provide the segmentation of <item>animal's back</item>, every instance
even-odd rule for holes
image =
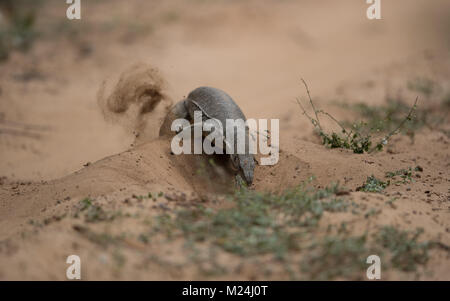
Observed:
[[[226,119],[232,119],[234,120],[239,119],[246,120],[245,116],[239,107],[229,95],[222,90],[210,87],[200,87],[190,92],[187,98],[192,101],[199,105],[202,111],[206,112],[207,116],[202,117],[209,118],[215,118],[221,121],[224,127],[226,123]],[[195,104],[188,104],[188,109],[191,116],[193,116],[193,111],[198,110]]]

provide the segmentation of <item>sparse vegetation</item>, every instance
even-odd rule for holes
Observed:
[[[328,236],[313,242],[309,248],[309,252],[301,264],[301,270],[309,275],[308,279],[317,280],[326,280],[338,278],[346,278],[363,279],[363,272],[367,266],[365,261],[369,252],[367,245],[367,238],[365,234],[360,236],[350,237]]]
[[[394,96],[387,96],[385,104],[374,106],[361,102],[354,104],[341,103],[340,105],[345,108],[350,109],[358,113],[364,121],[364,127],[375,133],[380,132],[391,132],[397,129],[397,132],[405,134],[413,138],[416,131],[422,128],[427,128],[433,130],[438,130],[448,135],[448,131],[446,131],[441,128],[446,122],[448,118],[449,103],[450,95],[440,90],[438,83],[426,78],[419,77],[408,82],[407,86],[410,91],[417,92],[425,98],[420,110],[414,109],[412,117],[408,122],[404,122],[401,127],[397,126],[405,120],[405,115],[409,115],[410,107],[401,95]],[[342,125],[349,126],[353,126],[352,122],[345,121]]]
[[[89,198],[84,198],[86,199],[81,200],[79,204],[79,210],[75,213],[74,217],[78,217],[80,212],[84,212],[84,218],[86,222],[93,222],[91,223],[102,221],[110,220],[114,219],[117,215],[110,213],[106,213],[100,205],[96,204],[94,204],[94,200],[93,200]]]
[[[436,83],[428,78],[422,77],[418,77],[414,79],[409,81],[407,85],[408,89],[412,90],[413,91],[421,93],[425,96],[428,97],[432,95],[435,90],[436,86]]]
[[[392,180],[394,184],[404,184],[411,183],[413,180],[413,172],[418,172],[422,171],[422,167],[418,166],[413,169],[412,167],[408,167],[407,169],[402,169],[391,172],[386,172],[386,177]],[[399,176],[401,180],[396,180]]]
[[[428,250],[431,246],[431,242],[418,242],[419,236],[423,233],[423,229],[418,229],[414,232],[401,231],[391,226],[386,226],[381,229],[376,238],[377,242],[383,247],[389,249],[391,258],[390,261],[393,266],[394,267],[407,272],[416,270],[418,265],[422,265],[426,263],[428,259]]]
[[[214,210],[202,206],[177,212],[173,219],[168,215],[160,216],[158,229],[164,229],[172,234],[173,228],[180,229],[186,239],[198,242],[207,240],[229,252],[244,256],[258,254],[273,253],[282,258],[290,248],[297,248],[298,240],[301,235],[300,227],[309,227],[316,226],[324,211],[338,211],[347,209],[343,200],[334,198],[334,192],[338,189],[337,185],[323,190],[313,191],[305,190],[303,186],[280,194],[262,193],[252,192],[246,189],[239,190],[231,201],[231,209]]]
[[[387,179],[385,182],[377,178],[373,175],[367,177],[366,182],[362,186],[357,188],[357,191],[371,192],[375,192],[379,193],[392,184],[407,184],[413,182],[413,172],[421,172],[424,170],[419,166],[414,167],[416,168],[409,167],[406,169],[401,169],[394,171],[390,172],[386,172],[385,176]]]
[[[304,108],[299,98],[296,99],[303,113],[311,122],[321,138],[324,145],[333,148],[342,148],[349,149],[358,154],[366,153],[370,153],[374,151],[381,151],[392,136],[398,133],[414,118],[417,105],[417,98],[405,117],[393,126],[388,127],[380,121],[384,119],[375,119],[377,121],[352,123],[349,131],[346,127],[347,125],[343,122],[339,121],[330,114],[322,110],[316,109],[311,97],[309,89],[305,81],[301,79],[306,89],[310,104],[315,114],[315,118],[311,117]],[[320,123],[319,116],[321,114],[325,115],[335,122],[341,128],[341,133],[332,132],[328,133],[323,129]],[[374,134],[379,135],[381,129],[387,130],[384,136],[376,143],[373,142]],[[395,123],[389,123],[392,125]]]
[[[293,279],[312,279],[323,280],[340,278],[349,279],[363,279],[367,265],[365,261],[369,254],[388,254],[393,268],[408,271],[406,264],[425,264],[427,260],[421,260],[417,257],[426,253],[428,243],[418,243],[419,234],[412,237],[409,233],[398,230],[394,232],[386,227],[370,236],[367,232],[361,235],[351,235],[346,223],[335,225],[329,224],[326,236],[320,235],[320,220],[324,213],[345,213],[355,204],[337,196],[342,189],[337,185],[322,189],[314,189],[305,184],[281,193],[261,193],[242,188],[218,210],[200,205],[190,208],[178,210],[174,213],[164,212],[155,218],[150,231],[139,235],[138,240],[147,243],[162,236],[172,242],[180,238],[185,241],[184,247],[191,262],[196,262],[200,270],[210,275],[222,274],[235,268],[221,264],[217,257],[220,252],[229,253],[243,260],[251,257],[253,261],[265,260],[263,272],[270,274],[272,269],[282,268]],[[381,210],[372,208],[360,216],[368,220],[378,214]]]
[[[357,188],[357,191],[371,192],[375,192],[378,193],[383,191],[390,183],[389,181],[385,182],[382,181],[376,178],[376,177],[372,175],[368,177],[367,177],[366,181],[361,187]]]
[[[37,5],[36,1],[4,0],[0,5],[0,13],[5,19],[5,26],[1,26],[0,31],[0,61],[7,59],[11,51],[16,50],[25,51],[30,48],[36,37],[37,33],[34,28],[36,16]]]
[[[431,116],[429,112],[423,108],[417,111],[415,106],[412,113],[410,107],[402,100],[387,97],[385,105],[375,106],[371,106],[364,103],[357,103],[352,105],[344,104],[343,107],[350,109],[358,113],[364,120],[362,123],[364,128],[374,133],[387,132],[393,132],[411,135],[417,130],[429,124],[430,124]],[[345,126],[351,124],[350,122],[344,122]],[[406,121],[409,122],[405,122],[405,116],[407,116]],[[397,126],[401,123],[401,127]]]

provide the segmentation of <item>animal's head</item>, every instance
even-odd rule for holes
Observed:
[[[254,173],[255,163],[253,155],[249,154],[239,154],[237,155],[232,155],[232,160],[233,166],[237,169],[240,176],[244,179],[247,184],[247,185],[251,185],[253,181]]]

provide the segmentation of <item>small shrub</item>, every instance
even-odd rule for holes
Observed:
[[[391,252],[391,264],[395,267],[403,271],[415,271],[418,264],[425,264],[428,260],[428,250],[431,246],[430,242],[418,242],[419,236],[423,233],[423,229],[418,229],[414,232],[400,231],[390,226],[386,226],[381,229],[376,238],[377,242],[387,249]]]
[[[385,182],[382,181],[376,178],[376,177],[372,175],[368,177],[367,178],[367,179],[363,186],[357,188],[357,191],[372,192],[380,193],[381,192],[388,186],[389,186],[390,182],[389,181]]]
[[[310,251],[306,257],[302,260],[301,267],[302,271],[307,274],[309,280],[326,280],[333,279],[337,277],[345,278],[349,277],[363,280],[364,272],[367,267],[365,260],[369,251],[367,247],[367,239],[365,235],[353,237],[343,237],[328,236],[322,239],[315,241],[310,247]]]
[[[100,205],[96,204],[95,205],[93,200],[89,198],[85,198],[79,202],[78,211],[75,215],[76,218],[79,214],[79,212],[84,212],[84,217],[86,222],[96,222],[110,220],[114,219],[115,215],[109,214],[103,210],[103,209]]]
[[[396,180],[397,177],[399,177],[402,179],[393,183],[396,184],[400,184],[398,183],[405,184],[410,183],[413,181],[412,176],[413,169],[410,167],[408,167],[410,168],[397,170],[393,172],[388,172],[386,173],[386,177],[392,179],[392,180]],[[418,172],[417,168],[413,170]]]
[[[410,109],[407,115],[388,132],[376,143],[373,142],[373,134],[381,132],[379,124],[378,127],[366,122],[352,123],[350,130],[346,129],[344,123],[339,121],[330,114],[322,110],[317,110],[310,95],[309,89],[305,81],[301,79],[306,89],[310,103],[316,117],[314,118],[308,115],[301,103],[300,99],[296,99],[303,113],[312,123],[322,140],[323,144],[331,148],[341,148],[350,149],[355,153],[361,154],[365,152],[370,153],[374,151],[381,151],[392,136],[400,132],[405,125],[413,119],[416,111],[417,103],[417,97],[414,104]],[[324,131],[320,123],[319,116],[321,114],[325,115],[335,122],[341,129],[341,133],[332,132],[331,134]]]

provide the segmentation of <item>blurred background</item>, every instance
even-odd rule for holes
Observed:
[[[371,102],[381,101],[384,95],[415,76],[446,80],[442,85],[448,85],[450,37],[450,0],[415,0],[381,1],[381,20],[367,20],[366,13],[368,6],[364,0],[333,1],[329,0],[173,0],[157,1],[81,0],[81,20],[70,20],[65,17],[68,6],[64,0],[0,0],[0,175],[14,179],[43,180],[61,177],[81,168],[84,164],[127,149],[135,137],[119,125],[105,122],[97,106],[97,94],[104,81],[114,83],[123,71],[133,65],[146,64],[159,69],[167,83],[169,96],[176,102],[197,86],[208,85],[223,89],[234,97],[249,118],[281,118],[281,131],[291,129],[293,135],[302,135],[308,121],[301,118],[293,99],[304,92],[299,83],[301,77],[305,78],[318,101],[328,101],[346,97]],[[163,116],[154,116],[158,121]]]

